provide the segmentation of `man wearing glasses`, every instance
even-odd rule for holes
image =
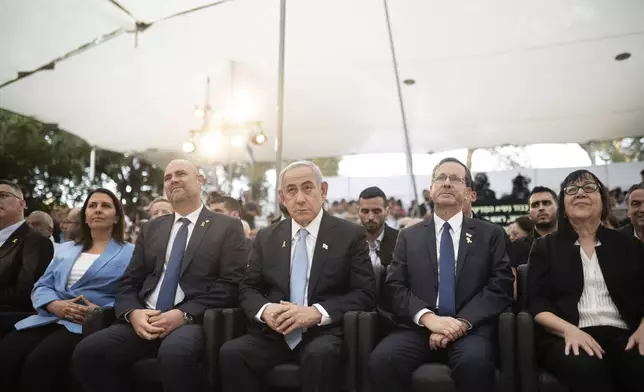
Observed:
[[[448,364],[458,392],[490,392],[494,390],[495,370],[496,319],[512,302],[513,277],[508,260],[504,231],[500,226],[480,220],[464,217],[462,212],[464,201],[471,196],[473,183],[470,171],[464,164],[453,158],[446,158],[435,167],[430,191],[435,207],[433,215],[422,224],[415,225],[400,232],[385,283],[387,293],[391,294],[392,310],[401,324],[380,342],[371,354],[369,366],[371,390],[375,392],[401,392],[410,390],[413,372],[425,362],[440,362]]]
[[[30,296],[33,285],[42,275],[53,256],[53,246],[51,242],[27,225],[24,218],[24,210],[26,206],[21,190],[18,186],[8,181],[0,180],[0,311],[33,311]]]

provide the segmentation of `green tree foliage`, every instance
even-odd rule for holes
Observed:
[[[93,183],[89,178],[89,171],[91,146],[81,138],[57,128],[17,114],[0,110],[0,178],[17,181],[23,189],[29,211],[38,210],[50,211],[55,205],[80,205],[90,190],[100,186],[116,189],[123,202],[126,212],[131,218],[135,218],[142,205],[146,205],[150,199],[162,193],[163,173],[161,169],[134,156],[103,150],[97,150],[95,176]]]
[[[593,141],[579,145],[586,151],[593,164],[598,164],[602,162],[609,163],[644,161],[644,136],[637,136],[639,137],[617,139],[612,141]]]

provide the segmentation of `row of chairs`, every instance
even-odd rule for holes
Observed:
[[[531,315],[522,311],[516,312],[508,311],[500,315],[498,322],[498,362],[496,390],[500,392],[568,392],[567,388],[554,377],[538,367],[534,347],[534,323]],[[345,375],[343,389],[349,392],[370,392],[367,366],[370,354],[382,337],[383,332],[376,312],[348,312],[344,320],[344,338]],[[205,313],[204,320],[205,355],[202,367],[208,381],[210,391],[218,388],[219,350],[224,343],[245,333],[246,320],[241,309],[210,309]],[[448,366],[429,362],[417,369],[413,375],[412,392],[429,390],[439,392],[456,391]],[[275,367],[264,375],[264,383],[272,390],[299,389],[298,373],[300,368],[294,363],[287,363]],[[141,391],[158,390],[158,376],[156,359],[145,359],[134,364],[132,371]],[[84,338],[114,323],[114,308],[99,308],[88,314],[83,327]],[[519,266],[518,271],[518,296],[517,309],[522,310],[525,306],[527,266]],[[0,312],[0,323],[14,323],[29,315]]]
[[[567,392],[568,388],[563,385],[551,375],[538,368],[534,347],[534,325],[532,317],[526,312],[515,313],[508,311],[500,315],[498,322],[498,367],[496,375],[496,390],[500,392]],[[350,312],[345,315],[344,324],[344,338],[345,373],[343,389],[349,392],[369,392],[370,388],[367,365],[371,351],[375,348],[382,334],[377,312]],[[212,309],[207,311],[204,318],[205,356],[203,367],[211,390],[216,390],[218,386],[218,354],[223,343],[244,334],[246,322],[243,312],[239,309]],[[439,392],[457,391],[446,365],[437,363],[427,363],[416,370],[413,375],[412,392],[429,390]],[[299,388],[298,374],[299,368],[296,363],[287,363],[275,367],[264,375],[264,384],[272,390],[295,390]],[[132,370],[141,390],[153,390],[155,384],[159,382],[156,363],[156,359],[146,359],[135,364]],[[88,316],[83,327],[83,334],[87,336],[111,324],[114,320],[113,308],[99,308]],[[519,270],[518,284],[519,294],[519,306],[523,304],[525,295],[527,268],[523,265]]]

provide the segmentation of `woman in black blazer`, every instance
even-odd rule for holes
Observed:
[[[574,391],[644,391],[644,248],[632,237],[603,227],[600,222],[610,213],[605,187],[594,174],[586,170],[572,172],[563,182],[559,196],[558,231],[538,240],[530,256],[528,278],[528,309],[537,323],[536,349],[540,365],[570,387]]]

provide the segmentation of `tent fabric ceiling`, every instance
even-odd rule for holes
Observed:
[[[523,2],[500,0],[448,2],[436,0],[390,0],[389,5],[401,79],[415,79],[415,84],[402,86],[413,152],[441,151],[456,148],[551,142],[575,142],[641,135],[644,129],[644,2],[637,0],[558,1]],[[190,130],[199,128],[201,121],[194,116],[194,106],[203,104],[206,77],[210,77],[212,107],[229,112],[241,98],[252,101],[251,119],[261,120],[270,142],[255,149],[255,159],[273,161],[276,123],[279,0],[233,0],[191,14],[157,23],[138,35],[138,46],[132,33],[126,33],[57,64],[55,70],[40,72],[0,89],[0,107],[56,124],[99,147],[120,151],[179,151]],[[284,125],[284,159],[365,153],[403,152],[403,133],[382,1],[370,0],[300,0],[287,2]],[[95,38],[120,28],[133,30],[133,20],[106,0],[5,0],[0,5],[0,44],[5,49],[0,63],[0,84],[15,77],[17,72],[34,69]],[[167,0],[150,2],[120,0],[138,21],[150,22],[181,11],[213,2],[198,0]],[[216,161],[246,160],[246,151],[225,148],[211,158]],[[622,51],[634,54],[628,61],[616,62],[613,58]]]

